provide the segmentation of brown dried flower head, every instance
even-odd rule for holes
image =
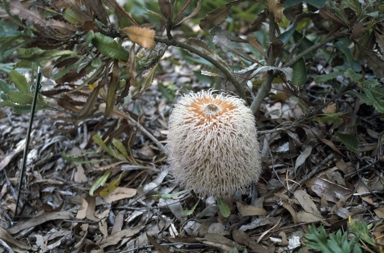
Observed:
[[[172,172],[177,182],[182,186],[188,189],[192,189],[198,194],[204,196],[222,196],[234,193],[238,190],[242,190],[251,183],[257,181],[261,172],[258,141],[254,117],[251,110],[244,105],[244,101],[238,98],[221,94],[214,94],[210,91],[201,91],[203,92],[186,94],[175,106],[170,116],[169,125],[168,142],[169,156],[168,161]]]

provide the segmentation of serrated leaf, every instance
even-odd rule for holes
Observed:
[[[358,142],[357,138],[352,135],[339,132],[336,132],[336,134],[342,143],[351,151],[355,153],[358,153]]]
[[[119,44],[112,38],[104,35],[100,33],[95,33],[93,39],[92,38],[92,43],[100,52],[100,53],[113,59],[115,59],[123,61],[127,61],[128,59],[129,53]]]
[[[292,66],[293,72],[292,84],[298,87],[303,87],[307,80],[307,72],[305,64],[304,58],[302,58],[298,61]]]
[[[7,93],[11,91],[12,90],[10,85],[6,82],[5,81],[0,79],[0,90],[6,94]]]
[[[107,171],[103,173],[103,175],[94,182],[89,191],[90,196],[94,196],[94,191],[98,189],[99,187],[104,186],[112,171],[111,169]]]
[[[9,92],[7,95],[9,100],[13,102],[14,103],[25,105],[31,105],[33,100],[33,97],[31,93],[29,94],[13,91],[15,92]]]
[[[323,83],[335,78],[339,76],[343,75],[343,72],[339,71],[337,72],[332,72],[328,74],[320,75],[316,76],[314,79],[315,82],[318,83]]]
[[[344,75],[352,80],[352,81],[357,82],[361,80],[363,78],[362,75],[357,73],[350,68],[349,68],[345,71]]]
[[[147,28],[139,27],[130,26],[132,27],[126,27],[121,30],[123,33],[127,35],[132,42],[136,43],[142,47],[151,49],[154,47],[155,43],[154,39],[155,35],[155,31],[151,29]]]
[[[232,6],[234,3],[235,2],[230,2],[232,3],[229,3],[224,7],[216,9],[213,11],[207,14],[204,18],[200,20],[199,25],[202,30],[206,31],[220,24],[225,21],[225,20],[229,15],[229,11]]]
[[[30,87],[25,77],[25,76],[22,75],[15,70],[13,70],[9,73],[9,77],[10,81],[14,83],[18,90],[24,93],[30,93]]]
[[[69,22],[69,23],[77,25],[78,24],[82,24],[82,22],[83,22],[81,17],[77,15],[77,13],[71,8],[67,8],[63,13],[63,18]]]
[[[219,210],[223,217],[228,218],[230,215],[231,214],[229,206],[226,204],[222,197],[217,197],[216,202],[217,200],[217,205],[219,209]]]

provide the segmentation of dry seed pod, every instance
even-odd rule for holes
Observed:
[[[261,172],[259,149],[254,117],[251,110],[244,105],[244,101],[238,98],[221,94],[214,94],[210,91],[203,91],[198,93],[191,93],[182,97],[180,101],[176,104],[170,116],[167,148],[169,152],[168,162],[172,173],[179,184],[188,189],[192,189],[198,194],[204,196],[222,196],[234,193],[238,190],[242,190],[251,183],[257,181]]]

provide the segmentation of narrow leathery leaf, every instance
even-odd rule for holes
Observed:
[[[117,139],[113,139],[112,142],[112,143],[117,150],[124,156],[125,160],[129,161],[130,160],[131,160],[127,151],[125,147],[121,141]]]
[[[363,77],[362,75],[357,73],[350,68],[349,68],[345,71],[344,75],[349,78],[353,81],[356,82],[360,81]]]
[[[152,84],[155,72],[158,65],[157,63],[155,66],[150,69],[149,73],[147,73],[143,81],[143,88],[147,88],[148,87]]]
[[[225,21],[225,20],[229,15],[229,11],[232,6],[234,3],[235,2],[230,2],[224,7],[216,9],[213,11],[207,14],[204,18],[200,20],[199,25],[202,30],[206,31],[214,27],[215,26],[222,24],[221,23]]]
[[[305,2],[319,9],[323,8],[325,6],[326,0],[305,0]]]
[[[212,30],[212,34],[214,34],[213,42],[217,45],[222,47],[224,51],[228,51],[234,53],[232,54],[238,55],[247,60],[251,62],[259,62],[240,50],[237,49],[233,44],[228,37],[230,36],[224,31],[218,28],[213,28]]]
[[[160,10],[162,14],[166,19],[168,22],[172,22],[173,12],[173,8],[172,4],[170,0],[158,0],[158,4],[160,8]]]
[[[200,199],[198,199],[198,200],[192,208],[188,210],[184,210],[182,213],[182,216],[188,216],[193,214],[200,201]]]
[[[299,87],[303,87],[307,80],[307,72],[304,59],[302,57],[300,60],[296,62],[293,66],[293,73],[292,84]]]
[[[115,104],[116,98],[116,93],[118,85],[118,80],[117,75],[116,77],[113,73],[109,84],[108,87],[106,102],[106,106],[105,111],[104,113],[105,117],[110,117],[111,114]]]
[[[95,134],[92,138],[95,143],[99,145],[102,149],[114,157],[116,157],[117,156],[114,150],[106,145],[99,135],[97,134]]]
[[[182,16],[184,12],[192,2],[192,0],[187,0],[185,1],[184,2],[184,3],[178,11],[176,15],[175,22],[175,23],[179,22],[182,18]]]
[[[104,174],[94,182],[89,191],[90,196],[94,196],[94,192],[100,187],[104,186],[112,171],[111,169],[109,170],[104,172]]]
[[[107,24],[108,22],[108,14],[106,10],[102,4],[102,1],[100,0],[88,0],[84,3],[87,7],[89,6],[95,14],[98,19],[104,24]]]
[[[199,47],[204,50],[208,53],[209,53],[210,56],[213,56],[214,54],[214,53],[210,47],[203,41],[198,39],[193,38],[189,38],[187,41],[187,43],[191,45],[197,47],[195,46]]]
[[[339,132],[336,132],[336,134],[342,143],[351,151],[355,153],[359,152],[358,151],[358,142],[357,138],[352,135]]]
[[[343,72],[339,71],[337,72],[332,72],[328,74],[320,75],[316,76],[314,79],[315,82],[318,83],[323,83],[333,79],[339,76],[343,75]]]
[[[175,22],[176,24],[174,25],[175,27],[188,20],[196,16],[199,12],[202,4],[202,0],[199,0],[196,7],[191,14],[186,17],[184,17],[184,18],[180,20],[181,14],[180,17],[179,17],[176,18],[176,22]]]
[[[158,82],[160,83],[157,84],[162,95],[163,96],[170,102],[174,101],[175,97],[175,92],[173,92],[162,84],[162,83]]]
[[[229,207],[223,199],[222,197],[217,197],[216,202],[217,200],[217,205],[219,209],[219,210],[223,217],[227,218],[229,217],[231,213]]]
[[[139,26],[137,22],[122,8],[116,0],[102,0],[103,3],[115,13],[118,19],[119,27],[126,27],[130,25]]]
[[[93,40],[92,38],[92,43],[102,54],[111,58],[123,61],[127,61],[128,59],[129,53],[119,44],[112,38],[104,35],[100,33],[96,33],[95,32]]]
[[[132,26],[130,27],[126,27],[121,30],[122,32],[128,36],[131,41],[145,48],[153,48],[155,44],[154,38],[155,36],[155,31],[151,29],[147,28],[137,27]]]
[[[97,86],[91,93],[87,100],[79,112],[79,117],[81,118],[86,117],[90,115],[95,111],[98,109],[95,106],[97,101],[99,89]]]
[[[9,74],[9,78],[11,82],[13,82],[19,91],[29,94],[30,92],[30,87],[25,77],[15,70],[12,70]]]
[[[121,177],[123,174],[121,173],[119,177],[114,179],[104,188],[99,192],[99,196],[101,197],[105,197],[112,193],[115,189],[116,190],[119,185],[121,181]]]
[[[192,0],[187,0],[185,1],[184,2],[184,3],[178,11],[176,15],[176,20],[180,20],[183,13],[188,7],[192,2]]]
[[[266,59],[267,57],[267,55],[264,49],[263,48],[255,38],[251,36],[248,36],[247,38],[247,42],[253,47],[257,49]]]
[[[77,15],[77,13],[71,8],[67,8],[63,13],[63,18],[70,23],[76,25],[82,24],[82,22],[83,22],[81,17]]]

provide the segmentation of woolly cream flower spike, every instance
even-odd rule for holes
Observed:
[[[261,172],[258,141],[254,117],[251,110],[245,106],[244,101],[238,98],[221,94],[215,94],[211,91],[204,91],[197,93],[191,93],[184,96],[175,106],[170,116],[167,148],[169,149],[168,161],[172,172],[177,182],[185,188],[192,189],[198,194],[204,196],[223,196],[234,193],[238,190],[242,190],[251,183],[257,181]]]

